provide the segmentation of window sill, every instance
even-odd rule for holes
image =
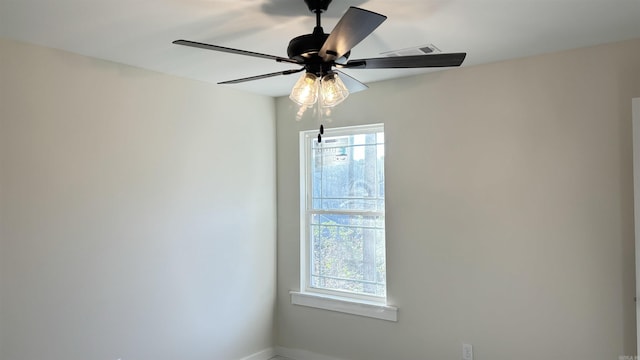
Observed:
[[[380,319],[395,322],[397,321],[397,316],[398,308],[387,305],[332,296],[310,293],[306,292],[290,291],[291,299],[292,304],[345,313],[355,315]]]

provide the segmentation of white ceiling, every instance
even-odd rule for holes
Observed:
[[[211,83],[289,69],[293,66],[263,59],[211,51],[170,44],[174,39],[185,39],[286,57],[286,48],[291,38],[311,32],[315,24],[315,16],[308,11],[304,0],[0,0],[0,36],[23,41]],[[384,52],[434,43],[443,52],[467,52],[468,56],[463,66],[467,66],[640,37],[640,0],[350,0],[346,1],[334,0],[322,21],[325,32],[329,33],[348,6],[356,6],[386,15],[388,19],[370,36],[353,49],[351,58],[379,57]],[[227,86],[252,92],[274,96],[286,95],[299,75],[290,75]],[[400,77],[433,70],[352,70],[346,72],[364,82]]]

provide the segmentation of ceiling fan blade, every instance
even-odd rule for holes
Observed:
[[[345,73],[338,70],[333,70],[339,74],[339,77],[343,82],[351,94],[354,93],[368,89],[367,85],[354,78],[350,76]]]
[[[391,68],[419,68],[442,67],[453,67],[460,66],[466,57],[466,53],[447,53],[445,54],[419,55],[411,56],[398,56],[379,58],[361,59],[351,60],[342,65],[335,64],[342,68],[380,69]]]
[[[254,76],[238,79],[221,82],[217,83],[220,84],[235,84],[250,81],[268,78],[283,75],[287,75],[300,72],[306,69],[304,68],[300,68],[302,69],[296,69],[288,70],[277,72],[266,74]]]
[[[268,59],[274,60],[278,62],[285,62],[297,64],[301,64],[298,61],[288,58],[265,54],[243,50],[225,47],[203,43],[185,40],[176,40],[171,43],[175,44],[199,48],[204,49],[237,54]]]
[[[387,17],[383,15],[356,7],[350,7],[334,28],[320,50],[318,55],[326,61],[331,61],[341,57],[349,51],[374,31]]]

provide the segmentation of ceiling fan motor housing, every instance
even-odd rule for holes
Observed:
[[[287,49],[287,53],[290,58],[299,61],[303,63],[307,72],[313,73],[319,76],[323,76],[332,72],[333,61],[324,61],[318,54],[329,35],[324,33],[321,27],[316,27],[313,33],[299,36],[291,40]],[[346,60],[349,56],[351,52],[347,52],[340,60]]]
[[[301,61],[308,59],[317,54],[322,47],[329,35],[324,33],[321,27],[315,27],[313,34],[307,34],[296,37],[291,40],[288,46],[287,51],[289,58]]]

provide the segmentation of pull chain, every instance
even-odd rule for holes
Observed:
[[[317,111],[318,121],[320,124],[318,136],[318,143],[322,143],[322,136],[324,133],[324,127],[322,123],[324,112],[323,114],[321,103],[322,99],[321,98],[321,93],[316,104],[317,106]]]

